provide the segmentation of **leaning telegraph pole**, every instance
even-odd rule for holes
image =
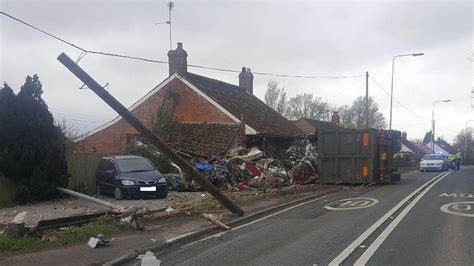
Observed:
[[[366,88],[365,105],[366,103],[365,110],[365,121],[366,127],[368,130],[369,126],[369,82],[368,84],[369,78],[369,74],[367,70],[366,75]]]
[[[156,147],[158,151],[168,157],[173,162],[180,167],[183,172],[194,180],[225,207],[235,214],[243,215],[244,211],[223,194],[215,187],[190,164],[165,144],[163,140],[152,131],[144,126],[132,113],[110,94],[96,81],[70,58],[65,53],[61,53],[57,59],[79,79],[105,102],[111,107],[126,121],[139,132],[140,132],[145,139]]]

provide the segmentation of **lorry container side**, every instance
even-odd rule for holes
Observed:
[[[393,167],[393,154],[397,152],[400,148],[399,140],[401,136],[400,131],[393,131],[370,129],[365,130],[345,129],[323,129],[318,132],[318,178],[320,183],[335,183],[354,184],[369,183],[373,182],[378,183],[382,183],[398,181],[400,176]]]

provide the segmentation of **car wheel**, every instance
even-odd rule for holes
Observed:
[[[114,190],[114,195],[115,199],[119,200],[123,199],[123,194],[120,188],[121,187],[116,186]]]
[[[424,172],[425,170],[420,169],[420,172]]]
[[[99,184],[97,184],[96,190],[96,194],[100,196],[101,194],[102,196],[102,193],[101,188]]]

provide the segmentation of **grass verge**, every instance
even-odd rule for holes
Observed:
[[[108,238],[113,234],[123,230],[127,230],[125,226],[120,225],[118,221],[108,217],[105,217],[81,226],[73,226],[58,230],[53,230],[42,233],[44,234],[28,237],[18,238],[5,235],[0,235],[0,255],[16,252],[29,252],[44,249],[62,247],[68,245],[87,241],[89,238],[98,234],[103,234]]]

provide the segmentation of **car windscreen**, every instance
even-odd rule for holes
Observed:
[[[117,162],[118,167],[121,173],[122,172],[140,172],[151,171],[155,170],[154,166],[147,160],[143,158],[130,158],[126,159],[118,159]]]
[[[443,160],[443,156],[441,155],[427,155],[423,157],[422,160]]]

